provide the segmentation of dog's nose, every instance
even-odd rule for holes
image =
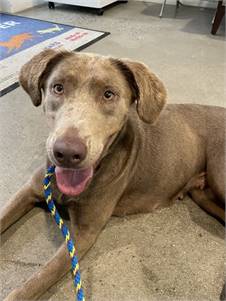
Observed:
[[[62,138],[58,138],[54,144],[53,149],[53,153],[56,160],[61,166],[71,168],[75,168],[85,159],[87,152],[87,150],[86,146],[83,141],[79,138],[78,137],[74,137],[69,139],[65,137],[60,137]]]

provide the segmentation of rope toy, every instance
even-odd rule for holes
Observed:
[[[76,292],[77,301],[85,301],[85,298],[84,293],[82,287],[78,260],[75,253],[76,253],[73,240],[72,239],[69,231],[67,227],[64,223],[56,208],[52,195],[51,184],[51,179],[54,174],[55,170],[55,166],[50,166],[47,170],[46,174],[45,175],[43,183],[44,189],[44,195],[50,212],[56,223],[61,231],[64,238],[66,242],[68,251],[71,259],[72,273],[74,277],[74,284]]]

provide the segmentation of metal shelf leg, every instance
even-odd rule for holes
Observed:
[[[163,12],[166,2],[166,0],[164,0],[162,4],[161,10],[159,16],[161,18],[163,14]]]

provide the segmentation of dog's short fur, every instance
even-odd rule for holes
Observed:
[[[225,177],[224,172],[225,138],[225,108],[196,105],[173,104],[166,106],[166,91],[161,81],[143,64],[125,59],[116,59],[89,54],[49,50],[45,50],[29,61],[21,70],[20,79],[21,85],[30,96],[35,106],[42,104],[50,127],[50,133],[47,143],[48,163],[59,164],[54,153],[54,147],[59,138],[64,144],[81,148],[84,156],[71,165],[61,161],[61,167],[86,169],[90,167],[94,171],[82,192],[75,197],[68,197],[60,193],[55,182],[54,193],[58,202],[68,207],[71,224],[71,230],[76,236],[78,254],[80,259],[93,244],[102,229],[112,215],[122,216],[129,214],[150,212],[170,205],[178,198],[189,192],[194,201],[215,217],[224,221]],[[57,253],[39,272],[35,274],[21,287],[14,290],[5,300],[12,301],[37,299],[42,294],[70,269],[70,262],[64,243]],[[38,200],[43,201],[42,181],[45,167],[38,170],[31,179],[11,200],[1,212],[1,228],[2,232],[32,208]]]

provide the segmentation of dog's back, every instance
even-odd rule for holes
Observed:
[[[207,180],[213,185],[218,197],[223,200],[225,187],[223,183],[224,175],[225,129],[226,111],[224,108],[189,104],[170,104],[164,110],[157,121],[154,125],[146,124],[142,122],[132,112],[132,119],[135,124],[134,129],[137,135],[141,137],[139,145],[135,146],[138,149],[136,163],[137,169],[133,172],[127,191],[130,197],[136,186],[136,199],[144,198],[144,191],[147,198],[152,199],[168,199],[182,189],[194,175],[207,171]]]

